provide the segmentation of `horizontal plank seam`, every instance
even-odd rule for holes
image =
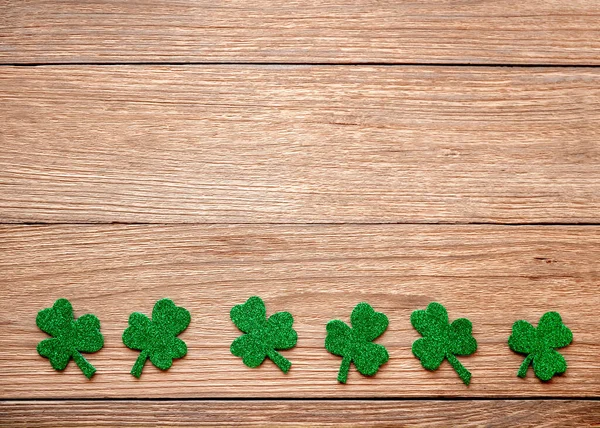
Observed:
[[[226,62],[201,62],[197,61],[183,62],[141,62],[41,62],[37,63],[15,62],[10,63],[0,62],[0,67],[34,67],[57,66],[171,66],[184,66],[188,65],[203,66],[217,66],[221,65],[240,66],[272,66],[276,67],[285,66],[326,66],[337,67],[360,66],[403,67],[474,67],[483,68],[487,67],[532,68],[600,68],[599,64],[560,64],[546,63],[516,64],[494,63],[452,63],[445,62],[441,63],[409,62],[349,62],[345,63],[311,62]]]
[[[534,222],[512,223],[486,222],[445,222],[441,221],[423,222],[126,222],[122,221],[106,222],[4,222],[0,221],[0,226],[92,226],[115,225],[158,226],[225,226],[229,225],[250,226],[285,226],[289,227],[302,226],[374,226],[397,225],[408,225],[421,226],[425,225],[456,226],[464,225],[475,226],[531,227],[548,226],[599,227],[600,223],[592,222]]]
[[[238,401],[243,402],[306,401],[331,402],[372,401],[391,402],[389,401],[417,402],[430,401],[451,402],[474,401],[581,401],[600,402],[600,398],[592,396],[573,397],[569,396],[542,396],[520,397],[498,397],[494,396],[484,397],[447,397],[433,396],[425,397],[350,397],[346,398],[330,397],[235,397],[206,398],[194,397],[134,398],[121,397],[113,398],[81,398],[71,397],[61,398],[57,397],[39,398],[4,398],[0,400],[0,403],[21,402],[59,402],[63,401],[70,402],[122,402],[127,401],[150,402],[175,402],[179,401],[196,402],[233,402]]]

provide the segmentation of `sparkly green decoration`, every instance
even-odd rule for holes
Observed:
[[[243,363],[249,367],[258,367],[268,357],[286,374],[291,367],[291,362],[282,356],[277,350],[286,350],[295,346],[297,342],[297,332],[292,328],[293,318],[289,312],[277,312],[267,319],[265,305],[261,297],[253,296],[244,303],[233,307],[230,312],[231,321],[245,334],[235,339],[231,345],[230,350],[232,354],[242,358]]]
[[[341,383],[346,383],[350,365],[353,361],[359,373],[369,376],[374,375],[384,363],[388,361],[389,355],[385,347],[372,342],[387,329],[389,322],[385,314],[377,312],[367,303],[361,302],[352,311],[350,319],[352,328],[340,320],[333,320],[329,321],[326,328],[327,332],[325,347],[330,353],[343,357],[337,379]]]
[[[423,367],[428,370],[437,370],[443,361],[447,359],[466,385],[470,385],[471,374],[460,362],[455,355],[472,355],[477,350],[477,343],[472,334],[472,324],[468,319],[462,318],[455,320],[450,324],[446,309],[439,303],[433,302],[428,305],[427,310],[416,310],[411,315],[411,322],[413,326],[423,337],[413,342],[412,351],[415,356],[420,359]]]
[[[151,320],[144,314],[137,312],[132,313],[129,318],[129,326],[123,333],[123,342],[128,348],[142,351],[132,368],[131,373],[134,377],[139,378],[147,358],[159,369],[166,370],[172,366],[173,359],[181,358],[187,354],[187,347],[185,342],[176,337],[188,327],[191,319],[190,313],[185,308],[176,306],[171,299],[162,299],[157,301],[154,307]]]
[[[547,312],[540,319],[537,329],[526,321],[522,320],[517,321],[513,324],[512,333],[508,340],[509,348],[516,352],[528,355],[520,366],[517,376],[524,378],[531,363],[536,376],[543,381],[549,381],[554,375],[564,373],[567,368],[567,364],[563,356],[554,349],[567,346],[572,342],[573,336],[571,330],[563,324],[561,317],[557,312]]]
[[[53,307],[44,309],[39,312],[36,319],[36,323],[39,328],[53,337],[42,341],[37,345],[37,350],[40,355],[49,359],[51,366],[56,370],[61,371],[66,369],[71,357],[89,380],[97,370],[81,355],[81,352],[88,353],[97,352],[103,347],[104,339],[100,331],[100,322],[96,316],[89,314],[84,315],[75,320],[71,303],[65,298],[56,300]]]

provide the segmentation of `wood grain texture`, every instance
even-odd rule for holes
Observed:
[[[49,222],[368,223],[397,222],[600,223],[600,69],[462,68],[431,67],[237,66],[137,67],[128,66],[7,68],[0,68],[0,222]]]
[[[0,230],[0,282],[4,288],[0,308],[0,398],[229,397],[336,397],[597,397],[600,393],[600,302],[599,285],[600,227],[542,227],[413,225],[299,226],[114,225],[3,226]],[[52,370],[47,360],[36,354],[36,344],[47,336],[35,326],[36,313],[61,296],[71,299],[77,316],[92,312],[101,319],[106,347],[89,358],[99,371],[89,382],[72,362],[62,374]],[[192,325],[180,336],[188,343],[189,353],[165,374],[147,363],[140,381],[128,374],[138,353],[125,348],[120,339],[131,311],[150,312],[156,299],[169,297],[192,312]],[[286,310],[294,314],[299,346],[284,353],[294,365],[286,376],[268,360],[259,369],[249,369],[228,351],[231,343],[240,333],[229,319],[230,307],[258,294],[266,301],[268,313]],[[324,350],[325,326],[330,319],[348,320],[353,306],[365,300],[388,315],[391,326],[377,342],[387,346],[391,359],[374,378],[363,377],[352,368],[347,385],[338,385],[336,378],[341,359]],[[476,355],[460,358],[473,375],[471,387],[465,387],[447,362],[436,372],[425,371],[411,352],[411,343],[419,337],[410,324],[410,313],[435,300],[447,306],[451,319],[466,317],[472,320],[479,347]],[[529,371],[526,380],[515,377],[524,356],[511,352],[506,344],[513,322],[523,318],[537,324],[541,314],[556,309],[574,333],[574,343],[561,351],[570,365],[566,374],[544,384]]]
[[[503,400],[459,401],[342,401],[194,401],[37,401],[0,402],[0,423],[5,427],[27,426],[46,427],[105,427],[109,426],[132,427],[165,426],[302,426],[339,427],[367,426],[390,427],[406,426],[417,427],[447,427],[451,425],[465,427],[566,427],[590,427],[600,425],[600,402],[577,400]]]
[[[437,63],[600,64],[600,6],[596,0],[538,0],[525,2],[517,0],[449,0],[430,2],[407,0],[382,2],[370,0],[341,1],[321,0],[276,2],[268,0],[215,2],[204,0],[95,0],[82,2],[77,0],[47,0],[43,1],[3,0],[0,4],[0,61],[6,63],[69,62],[296,62],[358,63],[365,62],[405,63]]]

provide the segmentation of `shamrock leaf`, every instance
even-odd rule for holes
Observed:
[[[159,369],[166,370],[171,367],[174,359],[184,357],[187,352],[187,345],[177,336],[187,328],[191,319],[190,313],[185,308],[176,306],[171,299],[160,299],[154,306],[151,320],[144,314],[137,312],[132,313],[129,318],[129,326],[123,333],[123,343],[131,349],[142,351],[132,368],[131,374],[137,378],[141,376],[142,370],[147,358]]]
[[[456,320],[450,324],[446,309],[439,303],[433,302],[428,305],[427,310],[416,310],[411,315],[411,324],[423,337],[413,342],[412,351],[415,356],[420,359],[422,365],[426,370],[437,370],[445,358],[448,360],[465,384],[470,385],[471,373],[461,364],[455,355],[471,355],[477,350],[477,342],[472,336],[472,324],[468,319],[462,318]]]
[[[536,376],[543,381],[548,381],[556,374],[564,373],[567,368],[567,364],[563,356],[554,349],[567,346],[572,342],[573,336],[571,330],[564,325],[560,315],[556,312],[547,312],[541,317],[537,329],[526,321],[522,320],[517,321],[513,324],[512,333],[508,340],[509,347],[514,351],[519,353],[528,354],[520,367],[517,376],[525,378],[529,364],[532,364]]]
[[[367,303],[361,302],[353,309],[350,319],[352,328],[340,320],[333,320],[329,321],[326,328],[327,332],[325,347],[330,353],[343,357],[337,380],[342,383],[346,383],[351,362],[353,362],[360,373],[369,376],[374,375],[384,363],[388,361],[389,355],[385,347],[371,342],[381,335],[387,328],[389,322],[385,314],[377,312]]]
[[[233,307],[230,312],[231,321],[245,334],[235,339],[231,345],[230,350],[232,354],[242,358],[243,363],[249,367],[258,367],[268,356],[284,373],[288,372],[292,363],[276,351],[293,348],[297,342],[297,332],[292,328],[293,316],[287,312],[277,312],[267,319],[265,305],[260,297],[252,296],[244,303]]]
[[[36,319],[36,323],[39,328],[53,337],[42,341],[37,345],[37,350],[40,355],[49,359],[51,365],[55,370],[64,371],[71,357],[89,380],[97,370],[81,355],[81,352],[89,353],[96,352],[103,347],[104,339],[100,331],[100,323],[97,317],[90,314],[84,315],[75,320],[71,303],[66,299],[58,299],[51,308],[44,309],[39,312]]]

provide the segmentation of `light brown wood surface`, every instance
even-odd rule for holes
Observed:
[[[0,67],[0,112],[3,122],[0,137],[0,222],[337,223],[455,223],[485,222],[504,223],[599,223],[600,210],[600,69],[462,68],[443,67],[235,66],[139,66],[69,67]]]
[[[5,63],[76,62],[303,62],[351,63],[370,62],[403,63],[452,63],[475,64],[489,63],[524,64],[600,64],[600,6],[597,0],[496,0],[386,1],[358,0],[345,2],[328,0],[293,1],[241,0],[218,2],[203,0],[96,0],[83,2],[78,0],[47,0],[43,1],[3,0],[0,4],[0,61]]]
[[[0,282],[4,287],[0,308],[0,356],[1,398],[210,397],[338,398],[365,397],[597,397],[600,392],[600,305],[598,261],[600,257],[600,227],[389,225],[306,226],[110,225],[68,225],[60,226],[5,226],[0,229]],[[36,344],[47,336],[35,326],[36,313],[62,296],[71,299],[77,316],[94,312],[101,320],[106,347],[88,358],[99,371],[89,382],[72,362],[64,373],[57,373],[36,352]],[[138,354],[122,345],[121,337],[131,311],[150,313],[155,301],[166,296],[190,310],[193,322],[181,336],[188,344],[189,353],[165,374],[147,363],[140,381],[128,374]],[[229,319],[230,308],[253,295],[264,297],[268,312],[291,311],[299,338],[296,348],[282,353],[294,363],[286,376],[269,361],[252,371],[229,352],[230,343],[241,334]],[[364,300],[389,316],[391,326],[377,342],[387,346],[391,358],[374,378],[364,377],[351,369],[347,386],[336,381],[341,359],[324,350],[325,326],[330,319],[348,320],[353,306]],[[436,372],[425,371],[411,352],[412,342],[421,336],[410,326],[410,313],[435,300],[447,306],[451,319],[466,317],[472,321],[479,348],[473,356],[459,358],[473,374],[471,386],[465,387],[447,362]],[[506,344],[514,320],[526,319],[537,325],[540,315],[551,310],[558,311],[574,334],[573,344],[561,350],[570,365],[566,374],[542,384],[530,370],[526,379],[515,377],[524,356],[512,352]]]
[[[600,402],[577,400],[509,400],[455,401],[343,401],[197,401],[93,401],[30,401],[0,402],[0,417],[9,422],[5,426],[72,427],[102,427],[111,426],[132,427],[163,426],[262,426],[286,427],[307,425],[327,427],[376,426],[381,427],[414,426],[447,427],[450,420],[462,427],[565,427],[593,426],[600,417]]]
[[[122,0],[0,0],[0,391],[0,426],[357,426],[589,426],[600,427],[600,12],[598,0],[285,1]],[[123,346],[121,337],[131,311],[150,313],[155,300],[168,296],[192,312],[192,323],[182,335],[190,353],[163,373],[148,362],[139,381],[128,374],[138,353]],[[77,317],[89,312],[99,316],[106,342],[102,351],[86,355],[99,372],[88,381],[73,362],[59,374],[36,351],[36,344],[48,336],[35,326],[36,313],[62,296],[71,299]],[[250,369],[228,351],[232,341],[241,334],[229,319],[229,309],[256,294],[265,299],[268,313],[291,311],[299,337],[298,346],[282,353],[294,363],[286,376],[268,360],[258,369]],[[325,324],[335,318],[348,321],[353,306],[364,300],[389,316],[391,326],[376,342],[386,345],[391,357],[374,378],[362,377],[352,366],[347,386],[336,381],[341,359],[324,350]],[[451,319],[469,317],[479,346],[475,355],[459,358],[473,375],[471,386],[465,387],[447,362],[436,372],[425,371],[410,350],[419,335],[410,325],[410,313],[435,300],[447,306]],[[560,350],[570,365],[565,374],[541,383],[530,369],[525,380],[515,376],[523,357],[506,346],[513,322],[523,318],[536,325],[541,314],[557,310],[574,333],[573,344]]]

